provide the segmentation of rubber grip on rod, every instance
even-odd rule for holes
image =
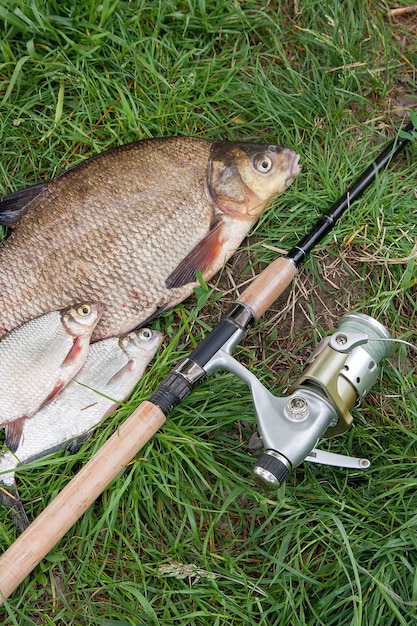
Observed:
[[[284,257],[280,257],[264,269],[252,282],[239,297],[237,302],[246,305],[251,309],[256,319],[259,319],[270,307],[273,303],[285,290],[291,282],[297,272],[297,268],[291,260]]]
[[[9,596],[82,515],[95,500],[165,422],[165,416],[158,406],[146,401],[141,404],[43,511],[3,554],[0,558],[0,603]]]

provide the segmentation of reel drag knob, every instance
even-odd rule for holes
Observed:
[[[292,465],[285,456],[273,450],[266,450],[258,459],[256,464],[253,469],[256,482],[261,486],[273,490],[279,488],[288,477],[292,469]]]

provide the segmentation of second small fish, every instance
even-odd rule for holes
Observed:
[[[87,359],[83,368],[59,395],[24,423],[21,440],[18,447],[13,453],[7,450],[0,455],[0,481],[7,489],[0,489],[0,502],[12,508],[13,516],[18,527],[23,530],[29,523],[16,489],[15,475],[14,471],[17,466],[45,456],[64,447],[75,449],[99,422],[116,409],[119,404],[127,397],[143,374],[162,341],[162,334],[158,331],[144,328],[120,338],[110,338],[96,343],[90,346]]]

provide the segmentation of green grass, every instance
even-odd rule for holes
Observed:
[[[253,482],[247,444],[256,424],[250,396],[243,383],[228,373],[210,377],[174,412],[165,426],[0,609],[4,623],[25,626],[37,624],[104,626],[151,625],[374,626],[408,626],[417,620],[417,448],[416,353],[398,348],[347,434],[322,445],[334,451],[370,458],[373,468],[366,474],[303,464],[276,494],[263,494]],[[0,0],[0,195],[50,177],[93,154],[134,139],[175,134],[284,143],[301,153],[303,171],[293,186],[268,210],[228,267],[239,287],[282,250],[288,250],[361,172],[402,124],[407,108],[416,108],[415,83],[417,39],[414,13],[390,18],[391,2],[319,1],[272,2],[208,0],[163,2]],[[295,379],[313,347],[347,309],[377,316],[395,336],[416,343],[417,295],[415,248],[417,230],[415,145],[393,163],[307,261],[294,286],[253,329],[235,353],[276,395]],[[128,406],[119,410],[75,455],[57,454],[18,471],[19,486],[29,515],[33,519],[132,410],[211,328],[237,295],[226,270],[208,293],[200,292],[153,323],[167,335],[163,349]],[[0,543],[4,550],[17,535],[6,510],[0,510]]]

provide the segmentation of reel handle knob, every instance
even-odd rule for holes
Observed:
[[[253,470],[256,482],[262,486],[272,490],[275,490],[281,486],[288,477],[293,467],[286,457],[273,450],[266,450],[258,459],[256,464]]]

